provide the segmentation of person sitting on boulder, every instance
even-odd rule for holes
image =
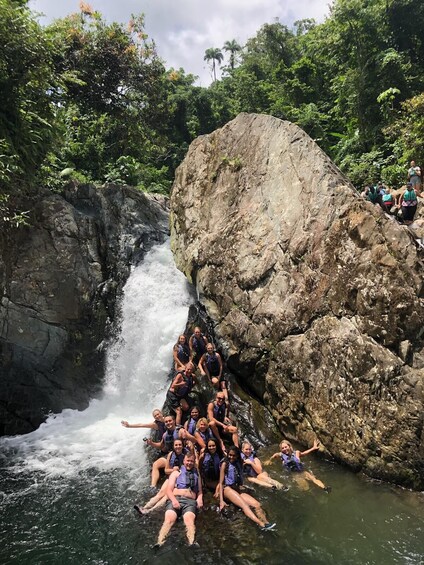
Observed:
[[[184,369],[177,372],[166,395],[166,399],[169,405],[176,414],[180,422],[182,411],[187,412],[190,407],[188,397],[192,389],[196,384],[194,372],[194,363],[188,362]]]
[[[189,340],[189,345],[192,362],[197,366],[202,356],[206,351],[207,339],[202,333],[200,327],[195,327],[194,332]]]
[[[412,185],[409,181],[406,186],[406,190],[401,197],[401,202],[402,218],[404,223],[408,225],[412,223],[417,209],[417,197]]]
[[[182,516],[186,529],[186,533],[189,546],[195,545],[195,521],[198,509],[203,508],[203,495],[201,479],[195,467],[195,455],[191,453],[185,455],[183,465],[180,470],[174,471],[170,476],[166,493],[169,500],[167,501],[164,521],[160,530],[156,546],[159,547],[163,545],[170,530],[180,516]]]
[[[164,421],[166,428],[166,432],[164,433],[160,442],[154,442],[149,439],[146,440],[146,444],[160,450],[164,454],[153,463],[151,475],[151,487],[155,489],[160,478],[160,470],[166,467],[168,453],[172,451],[175,439],[195,441],[195,438],[189,434],[184,428],[176,425],[175,418],[171,415],[169,415],[164,417]]]
[[[230,436],[234,445],[238,447],[239,443],[238,434],[238,430],[232,423],[228,416],[228,406],[225,402],[225,397],[222,391],[216,394],[215,401],[210,402],[208,405],[207,411],[210,428],[217,439],[219,439],[222,451],[226,453],[225,445],[223,439],[225,435]]]
[[[176,344],[174,345],[173,350],[174,365],[175,371],[183,370],[186,365],[190,360],[190,349],[185,335],[180,335]]]
[[[294,450],[290,442],[284,439],[280,444],[280,452],[273,454],[269,460],[265,464],[267,465],[271,463],[273,459],[280,458],[284,468],[297,475],[296,481],[303,490],[308,490],[309,488],[307,481],[311,482],[327,492],[330,492],[330,487],[326,487],[324,483],[315,477],[311,471],[305,471],[303,463],[299,460],[303,457],[320,448],[320,442],[315,439],[313,446],[307,450],[302,452],[298,450]]]
[[[266,531],[274,529],[277,524],[269,522],[261,505],[255,498],[243,491],[243,479],[242,464],[239,447],[231,446],[228,451],[227,457],[223,459],[221,463],[219,485],[219,492],[220,508],[221,512],[228,505],[225,501],[231,502],[242,510],[245,515],[259,526],[262,530]]]
[[[220,354],[216,352],[212,343],[208,343],[206,347],[206,351],[202,356],[199,362],[199,368],[202,376],[207,376],[211,382],[214,388],[222,390],[227,402],[228,400],[228,395],[226,383],[223,374],[223,363]]]

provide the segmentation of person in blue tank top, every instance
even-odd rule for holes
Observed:
[[[195,545],[195,521],[198,509],[203,508],[203,495],[201,479],[195,467],[195,457],[194,453],[189,453],[185,455],[183,464],[180,470],[174,471],[170,476],[166,493],[168,498],[166,505],[165,517],[158,538],[156,546],[158,547],[162,546],[171,529],[179,517],[182,516],[186,529],[186,533],[189,546]]]
[[[231,446],[228,451],[227,457],[223,459],[221,463],[219,485],[219,492],[220,508],[221,512],[228,505],[225,500],[232,503],[241,509],[246,516],[258,525],[264,531],[275,529],[276,523],[270,523],[267,519],[265,513],[260,504],[257,500],[247,493],[243,492],[243,479],[242,462],[239,448],[235,446]]]
[[[308,482],[311,482],[327,492],[331,492],[331,487],[326,487],[322,481],[316,478],[312,472],[304,470],[304,466],[300,458],[320,449],[320,442],[316,439],[312,447],[302,452],[299,450],[294,450],[292,445],[288,440],[283,440],[280,444],[280,452],[273,454],[269,460],[264,464],[270,464],[273,459],[281,458],[283,467],[294,474],[293,476],[298,484],[303,490],[309,490]]]

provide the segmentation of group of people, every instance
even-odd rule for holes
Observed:
[[[365,186],[362,196],[374,204],[379,204],[385,212],[396,217],[398,220],[407,225],[413,222],[417,210],[418,198],[421,196],[422,178],[421,168],[416,165],[415,161],[411,161],[408,171],[408,180],[405,186],[396,191],[392,191],[380,181],[375,185]]]
[[[152,464],[151,487],[155,495],[143,505],[134,505],[135,509],[142,517],[159,508],[165,507],[164,521],[160,530],[156,546],[161,547],[174,524],[181,515],[186,527],[187,540],[190,546],[197,545],[195,538],[195,521],[198,510],[203,507],[203,495],[207,490],[218,500],[220,512],[230,503],[240,508],[244,514],[264,531],[275,530],[276,524],[269,521],[259,501],[249,491],[253,489],[248,485],[256,485],[275,490],[285,489],[284,485],[270,476],[263,468],[277,458],[281,460],[283,467],[295,473],[303,481],[309,481],[328,492],[330,489],[310,472],[304,470],[301,458],[321,447],[318,441],[308,450],[302,452],[295,450],[287,440],[281,442],[279,451],[263,464],[257,456],[250,442],[244,441],[240,444],[238,428],[230,417],[228,387],[224,374],[222,358],[198,326],[188,341],[185,335],[180,335],[174,347],[174,375],[166,397],[170,413],[165,415],[158,409],[153,410],[153,422],[132,424],[126,421],[121,422],[125,428],[149,428],[157,434],[155,438],[144,438],[145,443],[158,451],[160,456]],[[199,407],[192,404],[191,392],[198,378],[207,378],[215,391],[214,399],[208,402],[204,417]],[[166,479],[158,491],[162,470]]]

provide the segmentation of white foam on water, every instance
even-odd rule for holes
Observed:
[[[102,398],[92,401],[85,411],[64,410],[59,414],[50,416],[36,431],[22,436],[7,437],[0,439],[0,449],[13,459],[15,471],[41,471],[49,476],[63,476],[70,477],[92,468],[102,471],[124,467],[135,469],[140,469],[145,461],[142,438],[150,431],[146,429],[128,429],[121,426],[121,420],[127,420],[131,423],[152,422],[151,410],[162,405],[166,394],[168,374],[172,364],[172,348],[179,334],[184,330],[189,306],[192,300],[185,277],[176,269],[168,242],[150,250],[141,265],[134,268],[124,288],[120,334],[108,349],[107,356],[105,385]]]

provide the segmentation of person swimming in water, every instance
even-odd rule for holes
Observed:
[[[292,444],[286,440],[280,442],[280,452],[273,454],[266,464],[270,464],[273,459],[280,458],[284,467],[297,475],[296,481],[303,490],[307,490],[309,487],[306,481],[311,482],[327,492],[331,492],[331,487],[326,487],[322,481],[316,478],[312,472],[304,470],[304,466],[301,460],[301,458],[319,449],[321,444],[318,440],[314,440],[314,443],[312,447],[302,452],[299,450],[294,450]]]

